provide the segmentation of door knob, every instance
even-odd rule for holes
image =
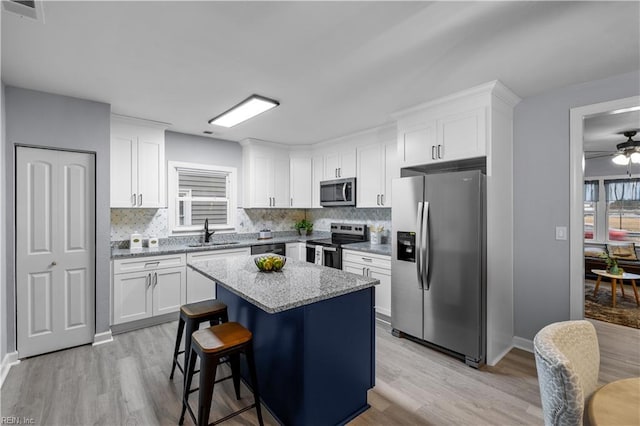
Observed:
[[[54,260],[51,264],[51,266],[56,266],[57,264],[56,260],[55,262]]]

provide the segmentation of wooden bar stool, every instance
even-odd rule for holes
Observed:
[[[232,377],[237,400],[240,400],[240,354],[244,353],[248,366],[251,382],[253,389],[254,403],[209,424],[212,425],[218,424],[252,408],[256,408],[259,424],[263,425],[254,357],[252,333],[237,322],[228,322],[208,328],[195,331],[192,335],[191,353],[187,365],[186,381],[183,396],[183,402],[179,425],[183,425],[185,413],[187,409],[194,422],[200,426],[207,425],[211,407],[214,384]],[[216,381],[216,373],[217,367],[223,357],[229,357],[231,366],[232,375]],[[188,401],[189,393],[199,390],[197,421]],[[197,357],[200,357],[199,389],[190,390]]]
[[[176,365],[184,375],[192,341],[191,336],[194,331],[198,330],[201,323],[208,321],[211,326],[221,323],[228,322],[227,305],[214,299],[203,301],[182,305],[180,309],[180,314],[177,335],[174,352],[170,379],[173,379],[175,369]],[[186,326],[185,351],[179,351],[185,326]],[[178,354],[185,353],[184,369],[178,360]]]

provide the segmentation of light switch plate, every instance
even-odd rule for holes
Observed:
[[[567,227],[563,226],[557,226],[555,229],[555,234],[556,240],[567,240]]]

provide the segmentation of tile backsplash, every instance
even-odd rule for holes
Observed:
[[[361,223],[368,225],[383,226],[385,230],[389,230],[391,226],[391,209],[361,209],[341,207],[340,208],[302,209],[237,209],[236,223],[237,233],[254,233],[264,229],[269,229],[273,231],[291,231],[295,222],[305,217],[314,223],[314,231],[330,231],[330,222]],[[117,241],[128,240],[132,233],[137,232],[146,237],[153,236],[160,238],[165,238],[171,235],[168,225],[168,209],[111,209],[111,241]]]

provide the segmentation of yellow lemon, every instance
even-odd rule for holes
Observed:
[[[269,258],[265,260],[263,266],[266,271],[271,271],[273,267],[273,261]]]

